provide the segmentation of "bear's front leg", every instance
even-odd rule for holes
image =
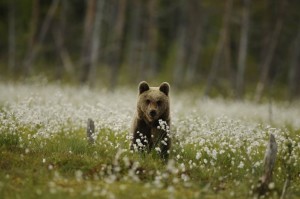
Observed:
[[[132,134],[132,140],[130,148],[132,150],[145,151],[149,152],[152,149],[153,145],[152,138],[151,140],[150,128],[146,128],[148,127],[144,124],[144,121],[140,120],[137,119],[134,123],[132,130],[131,128]]]
[[[167,161],[169,156],[170,150],[169,152],[171,145],[171,139],[169,135],[166,131],[161,129],[153,128],[152,131],[152,136],[154,144],[154,148],[157,150],[156,148],[159,147],[159,151],[161,158]]]
[[[166,134],[166,136],[161,140],[160,145],[161,154],[160,155],[163,160],[167,162],[168,161],[171,145],[171,139],[169,135],[170,134]]]

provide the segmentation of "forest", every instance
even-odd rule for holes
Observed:
[[[186,89],[191,88],[205,96],[218,96],[242,99],[246,98],[259,101],[266,97],[274,97],[278,99],[289,100],[298,99],[300,91],[300,1],[292,0],[226,0],[222,1],[216,0],[95,0],[40,0],[1,0],[0,8],[0,81],[18,81],[39,76],[45,77],[50,81],[60,81],[77,85],[99,86],[113,89],[120,85],[135,85],[142,80],[153,82],[169,81],[174,89]]]

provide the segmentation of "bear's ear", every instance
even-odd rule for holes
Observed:
[[[164,82],[160,85],[159,90],[168,96],[170,88],[170,87],[169,83],[165,82]]]
[[[150,89],[148,83],[145,81],[143,81],[139,83],[139,94],[141,94],[146,91]]]

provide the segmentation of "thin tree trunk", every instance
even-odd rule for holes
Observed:
[[[186,73],[185,78],[186,82],[190,83],[194,83],[194,82],[196,78],[197,71],[197,67],[199,62],[201,49],[202,29],[201,25],[200,24],[196,30],[193,46],[192,45],[193,50],[188,61]]]
[[[150,0],[147,7],[148,9],[148,17],[149,17],[147,25],[148,33],[147,52],[147,67],[148,65],[150,69],[149,72],[149,76],[152,77],[156,75],[158,69],[157,56],[158,35],[157,22],[156,18],[157,6],[157,0]]]
[[[261,196],[266,195],[269,190],[270,192],[269,185],[272,182],[273,170],[275,166],[277,154],[277,149],[278,147],[275,138],[276,137],[272,134],[270,134],[270,136],[269,141],[267,145],[267,149],[266,149],[263,163],[264,167],[264,172],[260,179],[258,184],[256,187],[256,193],[258,196],[259,199],[260,197]]]
[[[30,56],[36,44],[37,40],[37,32],[39,21],[38,22],[40,9],[39,0],[33,0],[32,6],[32,10],[29,28],[29,36],[28,43],[27,52],[23,61],[25,75],[27,75],[31,73],[31,65],[28,65],[31,63],[26,63]]]
[[[300,82],[299,80],[300,74],[299,76],[300,70],[300,24],[299,22],[297,35],[293,43],[292,53],[291,60],[289,74],[289,80],[288,84],[289,88],[289,99],[292,100],[295,96],[299,95],[299,86]]]
[[[92,36],[91,53],[90,70],[88,76],[89,85],[92,86],[94,86],[96,78],[97,66],[99,58],[99,52],[101,40],[101,24],[103,16],[103,9],[105,2],[105,0],[97,0],[96,7],[96,11],[94,25]]]
[[[91,46],[92,36],[94,24],[96,8],[96,0],[89,0],[87,1],[86,10],[85,21],[84,25],[83,42],[81,56],[81,68],[80,81],[81,83],[85,83],[88,81],[88,77],[90,69],[91,53]]]
[[[281,3],[280,12],[272,35],[271,36],[269,47],[264,60],[263,61],[262,66],[262,70],[261,72],[259,81],[256,88],[255,95],[255,101],[260,101],[263,93],[268,82],[268,77],[271,65],[271,63],[273,59],[274,53],[276,49],[279,39],[280,34],[283,26],[283,13],[285,10],[285,0],[282,0]]]
[[[203,26],[203,16],[202,4],[201,6],[202,1],[198,0],[199,1],[195,1],[189,2],[190,7],[189,8],[190,12],[189,19],[191,21],[190,28],[191,38],[188,40],[189,44],[189,48],[191,48],[191,52],[189,53],[190,55],[187,62],[187,67],[185,75],[185,82],[190,83],[194,83],[195,79],[196,79],[197,69],[198,64],[202,45],[201,42],[202,38]]]
[[[230,17],[231,13],[232,5],[233,0],[227,0],[225,3],[225,9],[224,13],[222,29],[220,30],[220,34],[216,49],[216,51],[214,55],[210,71],[208,77],[206,85],[204,91],[204,96],[208,96],[208,95],[215,80],[216,78],[218,68],[219,70],[220,65],[220,61],[225,48],[226,42],[228,36],[228,32],[230,21]]]
[[[64,36],[66,26],[66,22],[67,4],[67,0],[63,0],[65,1],[62,1],[62,6],[60,12],[60,16],[59,21],[57,26],[53,32],[54,40],[57,50],[57,52],[61,59],[63,66],[64,69],[71,79],[74,79],[75,77],[74,65],[67,49],[65,45],[65,34]]]
[[[89,118],[87,122],[87,132],[86,130],[87,135],[87,139],[89,144],[91,145],[95,143],[95,125],[93,120]]]
[[[181,24],[179,26],[178,34],[176,44],[176,58],[173,75],[173,79],[174,85],[175,87],[179,87],[181,85],[182,81],[183,68],[185,61],[186,57],[185,53],[186,32],[186,26],[185,26],[182,21]]]
[[[142,37],[140,41],[139,40],[139,45],[138,52],[137,52],[139,57],[138,72],[138,77],[137,81],[144,80],[142,79],[148,78],[147,67],[146,62],[147,64],[146,59],[147,55],[146,54],[147,45],[146,41],[144,37],[144,33],[142,31],[141,33]],[[144,20],[144,19],[145,18],[141,19]],[[144,22],[141,23],[144,24]]]
[[[142,6],[140,0],[135,0],[131,1],[133,8],[130,18],[130,22],[129,27],[130,28],[129,33],[129,38],[128,56],[127,61],[130,68],[130,70],[135,71],[135,73],[128,74],[132,77],[130,79],[139,81],[140,80],[144,78],[143,75],[140,70],[141,68],[142,63],[141,58],[142,45],[141,36],[141,31]]]
[[[30,75],[32,71],[32,65],[36,57],[40,47],[41,43],[43,42],[48,31],[54,15],[58,7],[60,0],[52,0],[52,2],[46,16],[41,28],[41,30],[39,34],[37,43],[34,45],[32,47],[28,53],[27,57],[25,58],[24,65],[25,73],[26,75]],[[30,24],[33,26],[34,26],[34,24]]]
[[[187,17],[186,19],[187,8],[183,1],[180,1],[180,12],[178,18],[178,25],[175,43],[175,48],[176,52],[175,57],[175,63],[173,71],[173,81],[174,87],[178,87],[182,85],[183,76],[184,72],[184,66],[186,62],[186,50],[187,30]]]
[[[227,37],[226,37],[223,51],[224,61],[223,66],[224,64],[224,74],[227,74],[228,83],[232,90],[234,90],[235,86],[235,78],[234,71],[232,67],[232,60],[231,56],[232,56],[230,43],[231,43],[230,33],[229,28],[227,32]],[[221,77],[222,79],[222,76]]]
[[[265,58],[262,66],[262,70],[259,81],[256,88],[255,97],[255,101],[259,102],[261,98],[266,86],[268,79],[269,72],[271,64],[278,41],[279,36],[282,28],[282,24],[281,20],[279,20],[276,25],[275,29],[271,38],[269,50]]]
[[[238,70],[237,74],[236,85],[237,98],[239,99],[243,98],[244,88],[245,84],[244,80],[244,76],[246,65],[246,60],[248,45],[249,24],[249,8],[251,0],[243,0],[244,4],[241,24],[242,22],[241,29],[241,33],[239,47],[238,61],[237,66]]]
[[[124,34],[125,18],[126,11],[127,5],[127,0],[118,0],[117,3],[117,16],[116,21],[113,32],[112,45],[112,50],[110,58],[111,67],[111,71],[110,84],[112,90],[116,87],[119,74],[118,75],[121,66],[122,52],[122,42]]]
[[[15,28],[16,30],[15,17],[15,9],[16,7],[15,0],[10,0],[9,5],[9,11],[8,15],[9,24],[8,43],[8,62],[9,72],[14,74],[15,73],[16,61],[16,33]]]
[[[74,69],[73,65],[72,60],[64,44],[64,40],[63,35],[61,29],[60,30],[59,28],[54,31],[53,30],[54,39],[57,50],[58,53],[62,61],[63,65],[64,68],[67,73],[70,77],[74,77],[75,73],[74,74]]]

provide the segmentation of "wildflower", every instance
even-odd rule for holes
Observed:
[[[275,188],[275,184],[276,183],[272,182],[268,184],[268,188],[271,190]]]
[[[82,180],[82,176],[83,174],[81,170],[77,170],[75,173],[75,177],[78,182],[80,182]]]
[[[136,139],[136,144],[137,142],[138,147],[143,147],[145,145],[142,144],[140,139]]]
[[[243,164],[242,160],[238,166],[239,169],[240,167],[240,169],[244,168],[244,162]]]
[[[167,146],[167,143],[163,140],[162,139],[161,143],[166,146]]]
[[[199,160],[200,159],[202,154],[200,153],[202,152],[197,152],[196,155],[196,160]]]
[[[155,150],[160,153],[161,151],[160,147],[156,147]]]
[[[217,157],[217,151],[215,149],[212,151],[212,155],[213,159],[215,159],[216,161]]]

